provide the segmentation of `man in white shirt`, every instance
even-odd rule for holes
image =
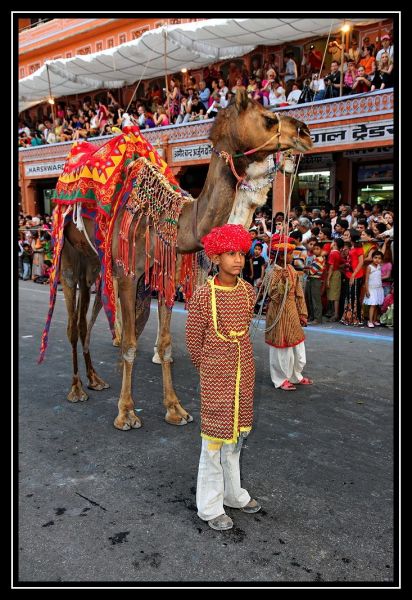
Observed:
[[[304,217],[300,217],[299,220],[298,230],[302,233],[302,243],[306,243],[312,235],[311,230],[311,222],[308,218]]]
[[[380,61],[382,54],[386,52],[389,56],[390,60],[393,61],[393,45],[390,44],[390,37],[387,33],[381,37],[382,48],[378,52],[376,56],[376,61]]]
[[[293,59],[294,55],[292,51],[286,52],[285,65],[285,71],[280,75],[284,77],[286,88],[286,93],[287,95],[291,92],[293,84],[297,79],[298,75],[297,67],[296,63]]]
[[[287,102],[290,104],[297,104],[300,96],[301,95],[301,91],[298,85],[295,81],[295,83],[293,83],[292,90],[287,97]]]

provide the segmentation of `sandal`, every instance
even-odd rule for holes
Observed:
[[[303,377],[299,382],[300,385],[309,385],[313,384],[313,380],[310,379],[306,377]]]
[[[296,388],[290,381],[286,380],[285,380],[280,387],[280,389],[287,391],[297,390],[296,389]]]

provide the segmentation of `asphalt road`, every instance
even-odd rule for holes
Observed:
[[[95,326],[91,349],[95,369],[112,387],[100,392],[90,390],[88,402],[72,404],[65,400],[71,384],[71,350],[65,334],[66,322],[64,299],[59,291],[44,364],[37,364],[40,337],[48,306],[48,287],[28,282],[19,282],[18,383],[18,534],[15,538],[17,585],[65,582],[74,586],[105,582],[135,585],[243,585],[293,586],[318,585],[392,585],[397,576],[393,542],[398,530],[394,517],[394,442],[393,343],[391,330],[352,329],[330,324],[307,329],[307,374],[316,384],[289,393],[274,389],[269,376],[268,353],[261,330],[254,333],[257,380],[255,394],[255,426],[242,451],[243,486],[264,505],[261,512],[253,516],[227,509],[236,526],[228,532],[215,532],[196,516],[195,489],[200,444],[198,376],[188,357],[184,340],[185,311],[179,303],[172,319],[175,388],[183,404],[194,417],[194,422],[180,428],[166,424],[162,402],[161,367],[151,362],[157,319],[155,302],[148,323],[140,339],[134,375],[134,397],[137,411],[144,424],[141,429],[122,432],[113,427],[120,387],[119,349],[112,347],[107,321],[102,312]],[[81,359],[81,371],[85,385],[85,368]]]

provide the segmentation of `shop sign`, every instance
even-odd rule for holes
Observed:
[[[390,146],[384,146],[380,147],[369,148],[349,150],[343,152],[343,156],[347,158],[362,158],[377,157],[387,155],[391,156],[393,152],[393,148]]]
[[[374,165],[360,166],[358,172],[358,182],[372,182],[376,181],[378,182],[393,181],[393,164],[381,164],[379,165]]]
[[[333,164],[333,158],[332,153],[324,153],[321,154],[304,155],[302,159],[299,164],[299,170],[312,170],[318,168],[322,169],[327,167],[330,168]]]
[[[25,173],[26,177],[44,176],[53,175],[57,176],[61,174],[65,164],[65,160],[60,162],[38,163],[25,165]]]
[[[385,140],[393,140],[393,120],[384,120],[376,122],[376,121],[365,124],[347,125],[333,127],[314,129],[311,136],[315,147],[324,146],[350,144],[355,145],[359,143],[375,141],[379,143]]]
[[[212,148],[210,144],[200,144],[196,145],[188,145],[177,147],[172,148],[172,158],[173,162],[178,162],[196,160],[200,160],[209,159],[211,156]]]

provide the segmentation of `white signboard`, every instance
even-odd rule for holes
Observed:
[[[299,171],[304,170],[311,170],[315,168],[324,168],[331,167],[333,163],[333,158],[332,153],[324,153],[321,154],[304,155],[301,160],[299,164]]]
[[[65,160],[60,162],[41,163],[31,164],[25,165],[25,173],[26,177],[44,176],[51,175],[57,176],[61,174],[65,164]]]
[[[355,145],[358,143],[375,141],[379,143],[384,140],[393,140],[393,130],[394,128],[392,119],[352,125],[338,125],[335,127],[330,127],[317,129],[313,129],[311,136],[315,147],[335,145],[351,144]]]
[[[207,159],[211,157],[212,148],[210,144],[206,143],[207,144],[189,145],[172,148],[172,158],[173,162],[180,162],[185,161]]]

